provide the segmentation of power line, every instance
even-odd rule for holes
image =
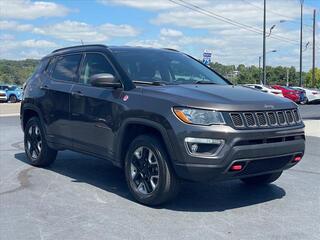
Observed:
[[[234,20],[224,17],[213,12],[208,10],[206,10],[196,5],[189,3],[188,3],[183,0],[168,0],[171,2],[189,9],[218,20],[228,23],[232,25],[258,34],[262,34],[261,30],[253,26],[241,23],[235,22]],[[299,42],[288,38],[285,38],[276,34],[274,34],[269,37],[271,38],[296,45],[300,43]]]
[[[300,22],[296,20],[293,19],[293,18],[279,13],[271,10],[267,10],[267,12],[269,12],[279,16],[283,16],[282,17],[290,19],[289,21],[293,22],[297,24],[300,24]],[[252,3],[252,2],[245,0],[240,0],[250,5],[255,7],[255,8],[263,10],[263,8],[257,5]],[[313,26],[306,24],[302,24],[305,26],[309,28],[311,28],[311,29],[308,30],[312,31],[312,27]]]

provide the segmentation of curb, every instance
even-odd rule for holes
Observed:
[[[13,113],[11,114],[0,114],[0,117],[7,117],[20,116],[20,114],[18,113]]]

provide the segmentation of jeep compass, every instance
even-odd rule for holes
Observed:
[[[107,160],[118,167],[123,168],[129,191],[138,202],[148,205],[158,205],[171,199],[177,194],[181,180],[208,182],[235,179],[239,179],[248,184],[268,184],[278,179],[283,171],[297,164],[303,156],[305,147],[304,125],[300,117],[297,105],[292,101],[265,93],[234,85],[210,68],[188,55],[172,49],[159,49],[135,47],[109,47],[102,45],[84,45],[59,49],[44,57],[35,71],[25,85],[21,110],[21,123],[24,134],[24,144],[27,157],[32,165],[42,167],[49,166],[55,159],[58,151],[66,149],[91,155]]]

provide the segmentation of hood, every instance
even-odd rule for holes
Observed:
[[[295,108],[296,104],[290,100],[252,89],[246,87],[229,85],[206,85],[187,84],[183,85],[150,86],[143,86],[143,94],[152,97],[163,98],[172,102],[176,106],[181,106],[212,109],[226,111],[242,111],[271,110]]]

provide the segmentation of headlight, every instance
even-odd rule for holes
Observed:
[[[178,119],[186,123],[192,124],[203,125],[224,124],[225,124],[225,122],[221,112],[219,112],[211,110],[206,110],[190,108],[186,108],[175,107],[173,110]]]

